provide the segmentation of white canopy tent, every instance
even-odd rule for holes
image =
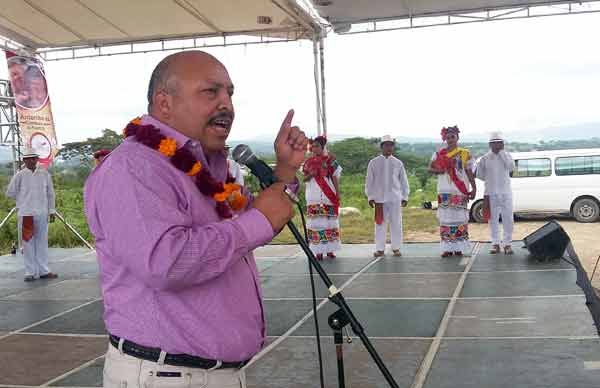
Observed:
[[[275,38],[312,38],[313,33],[321,27],[315,22],[316,18],[294,1],[284,0],[128,0],[3,0],[0,12],[0,33],[17,44],[39,53],[56,52],[59,47],[62,51],[83,48],[99,48],[113,45],[163,41],[192,38],[223,37],[239,35],[263,35]],[[100,49],[96,54],[103,54]]]
[[[591,0],[576,1],[540,0],[457,0],[452,1],[436,0],[314,0],[317,10],[322,17],[329,22],[335,32],[342,33],[356,33],[451,24],[456,24],[530,17],[583,13],[600,12],[600,2]]]
[[[183,0],[3,0],[0,12],[0,41],[0,47],[19,52],[37,55],[46,60],[73,59],[88,57],[142,52],[289,41],[308,38],[314,43],[316,97],[319,132],[326,133],[324,58],[324,38],[329,30],[344,33],[364,32],[435,25],[570,13],[600,12],[600,1],[510,0],[327,0]]]

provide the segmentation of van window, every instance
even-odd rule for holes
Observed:
[[[536,159],[525,159],[515,160],[515,170],[512,176],[516,178],[523,177],[542,177],[551,175],[551,163],[550,159],[546,158],[538,158]]]
[[[577,175],[600,174],[600,155],[593,156],[582,156],[564,157],[556,158],[555,165],[555,171],[556,175]]]

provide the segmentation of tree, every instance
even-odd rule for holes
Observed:
[[[83,162],[89,162],[93,157],[93,153],[101,149],[107,149],[111,150],[115,148],[123,141],[123,137],[116,132],[110,129],[104,129],[102,132],[102,136],[94,138],[88,138],[87,140],[78,142],[65,143],[59,151],[58,157],[66,161],[74,159]]]
[[[365,173],[366,171],[369,160],[378,155],[380,151],[378,139],[368,139],[359,137],[342,140],[328,145],[329,150],[336,158],[344,170],[345,174]]]

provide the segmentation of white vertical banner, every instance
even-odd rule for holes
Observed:
[[[18,117],[22,143],[26,146],[33,148],[39,154],[39,164],[47,168],[51,165],[57,152],[57,142],[47,84],[43,64],[40,60],[32,57],[18,55],[10,51],[6,51],[9,74],[12,89],[15,100]]]

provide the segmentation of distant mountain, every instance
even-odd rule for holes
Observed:
[[[539,143],[540,141],[583,140],[594,138],[600,138],[600,123],[596,122],[592,123],[587,123],[549,127],[533,130],[504,132],[504,135],[507,140],[512,142]],[[257,153],[261,153],[272,154],[273,138],[266,135],[243,141],[238,141],[232,140],[231,144],[237,144],[241,143],[248,144]],[[395,136],[397,142],[404,143],[437,143],[440,141],[438,137],[419,137]],[[470,134],[464,134],[461,139],[463,142],[487,142],[489,138],[489,133],[485,132]],[[330,142],[334,142],[358,136],[349,134],[339,134],[335,133],[328,136]],[[361,137],[370,137],[367,130]]]
[[[536,131],[519,134],[523,139],[523,141],[532,141],[536,142],[554,140],[568,140],[600,138],[600,123],[586,123],[582,124],[549,127]]]
[[[270,156],[274,154],[274,145],[273,140],[269,141],[263,140],[251,139],[249,140],[236,140],[228,141],[227,144],[230,145],[232,150],[236,146],[240,144],[244,144],[248,145],[253,152],[257,155],[262,156]]]
[[[504,136],[508,141],[517,142],[538,143],[542,141],[546,142],[551,141],[584,140],[595,138],[600,138],[600,123],[584,123],[579,124],[556,126],[548,127],[535,130],[521,131],[504,132]],[[470,135],[465,135],[461,140],[471,142],[487,141],[489,134],[485,133]]]

